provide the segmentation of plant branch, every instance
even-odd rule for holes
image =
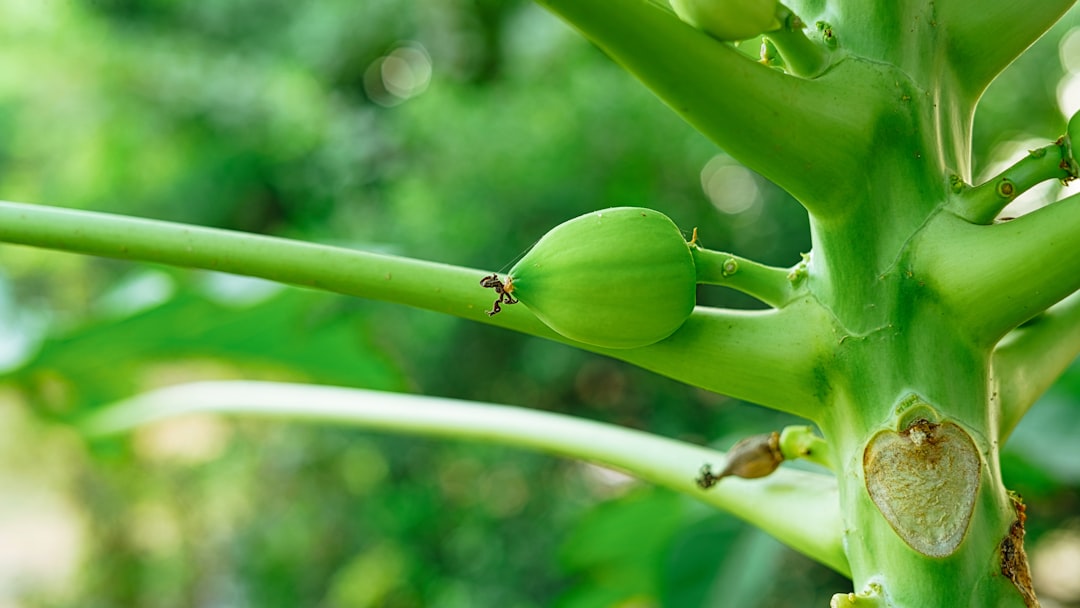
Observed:
[[[679,20],[674,14],[646,0],[536,0],[540,4],[565,19],[641,81],[687,121],[743,163],[784,188],[813,213],[823,215],[842,212],[839,201],[851,200],[842,189],[860,190],[866,185],[850,178],[860,174],[872,152],[875,121],[886,96],[893,90],[893,79],[877,67],[857,61],[840,61],[814,80],[788,75],[749,59],[727,44],[712,38]]]
[[[775,308],[781,308],[795,297],[795,291],[792,285],[791,270],[769,266],[732,254],[705,249],[694,245],[691,249],[696,267],[698,283],[728,287],[745,293]]]
[[[580,344],[553,332],[523,306],[506,306],[501,314],[488,316],[493,294],[479,284],[486,271],[272,237],[108,214],[0,201],[0,241],[99,256],[213,270],[263,278],[284,283],[424,308],[553,340],[620,359],[689,384],[816,420],[820,404],[813,371],[823,338],[820,334],[827,325],[819,308],[808,305],[786,307],[784,311],[748,312],[698,308],[677,333],[659,343],[636,349],[606,349]]]
[[[638,431],[564,415],[515,407],[333,387],[267,382],[236,381],[195,383],[160,389],[115,404],[90,416],[80,427],[93,436],[121,432],[158,420],[189,413],[208,412],[350,425],[391,432],[471,440],[532,449],[588,461],[627,472],[643,480],[689,495],[727,511],[760,528],[799,551],[844,574],[851,575],[841,543],[841,528],[836,481],[831,476],[784,469],[765,479],[749,481],[729,480],[707,493],[696,486],[695,477],[702,463],[722,458],[724,453]]]
[[[958,323],[966,324],[977,341],[989,346],[997,343],[1005,334],[1080,288],[1080,239],[1075,238],[1080,226],[1080,193],[1010,221],[987,226],[973,224],[950,213],[940,213],[931,220],[918,238],[914,270],[915,278],[930,285],[956,317]]]
[[[998,440],[1004,443],[1026,412],[1080,354],[1080,292],[1075,292],[1068,297],[1006,336],[994,351],[992,362],[993,375],[1000,405]]]
[[[827,382],[816,372],[819,361],[827,355],[828,344],[835,340],[832,319],[816,301],[808,296],[791,302],[781,310],[743,311],[698,307],[681,329],[667,339],[650,346],[625,352],[615,351],[598,351],[696,386],[756,403],[818,422],[823,414],[823,396],[829,393]]]
[[[1062,180],[1069,180],[1077,178],[1069,153],[1069,141],[1064,137],[1053,144],[1031,151],[1022,159],[995,177],[976,187],[963,190],[950,201],[949,209],[970,222],[977,224],[986,224],[993,220],[1001,210],[1017,197],[1039,183],[1055,179]]]
[[[1005,68],[1058,21],[1077,0],[1041,0],[1037,2],[1014,2],[1010,0],[938,0],[935,4],[939,21],[948,32],[949,50],[953,65],[964,66],[957,74],[971,93],[979,94]]]
[[[779,29],[765,33],[764,37],[773,43],[783,60],[784,66],[790,74],[806,78],[814,78],[822,74],[827,68],[831,60],[830,52],[822,45],[814,42],[808,38],[804,31],[805,25],[799,17],[786,7],[781,7],[778,11],[778,17],[783,25]]]

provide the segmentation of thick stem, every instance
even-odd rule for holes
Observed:
[[[905,98],[913,104],[924,103],[926,111],[920,120],[918,132],[924,139],[918,152],[922,157],[940,164],[940,168],[970,180],[970,146],[971,120],[979,91],[972,91],[955,72],[966,69],[966,63],[953,64],[948,55],[948,36],[935,9],[935,3],[922,0],[904,0],[870,3],[854,0],[806,0],[792,5],[804,21],[824,23],[836,48],[834,52],[837,57],[846,55],[893,68],[893,77],[879,82],[881,92],[888,92],[896,84],[905,89],[885,95],[890,98]],[[902,149],[906,144],[892,131],[863,158],[875,160],[871,165],[878,165],[881,152],[888,149]],[[865,164],[855,171],[873,169]],[[885,117],[889,112],[879,112],[877,117]]]
[[[1075,235],[1080,223],[1080,195],[1074,195],[1008,222],[987,226],[973,224],[950,213],[941,213],[933,218],[919,236],[912,273],[917,280],[925,282],[955,315],[955,322],[968,328],[973,339],[987,346],[995,344],[1009,331],[1080,288],[1080,241]]]
[[[699,307],[674,335],[655,344],[636,349],[605,349],[578,343],[558,335],[521,306],[507,306],[500,315],[487,316],[493,294],[479,284],[486,271],[251,234],[93,212],[0,202],[0,241],[122,259],[153,262],[233,273],[350,295],[393,302],[449,314],[561,342],[617,358],[684,382],[815,420],[820,406],[814,369],[827,326],[821,310],[807,303],[788,306],[784,311],[744,312]]]
[[[749,481],[731,479],[706,492],[693,481],[701,464],[723,459],[724,453],[638,431],[570,416],[515,407],[343,388],[283,383],[279,382],[202,382],[170,387],[131,398],[93,414],[81,427],[93,435],[116,433],[169,417],[199,412],[208,412],[351,425],[385,431],[461,439],[533,449],[593,462],[624,471],[641,479],[689,495],[727,511],[768,532],[795,549],[843,574],[849,573],[842,546],[835,478],[826,475],[783,469],[764,479]]]
[[[755,311],[737,311],[698,307],[682,328],[669,338],[648,347],[626,351],[597,351],[708,390],[729,395],[816,421],[820,418],[823,406],[821,399],[826,389],[818,371],[820,360],[834,336],[831,318],[813,300],[807,298],[791,302],[781,310]]]
[[[863,339],[846,341],[837,351],[838,368],[830,370],[833,400],[821,428],[836,455],[848,554],[856,590],[879,584],[889,607],[952,607],[962,605],[1024,606],[1022,595],[1002,573],[1000,546],[1017,517],[1001,482],[996,440],[989,430],[994,428],[995,413],[990,407],[985,353],[962,338],[962,333],[929,303],[898,313],[893,328]],[[938,430],[923,444],[905,432],[912,428]]]
[[[964,68],[958,75],[966,84],[966,89],[978,95],[1006,67],[1058,21],[1077,0],[1040,0],[1036,2],[1017,2],[1010,0],[938,0],[934,3],[939,23],[948,33],[947,39],[950,62]]]
[[[784,188],[812,212],[824,215],[843,211],[835,207],[847,199],[841,189],[860,186],[848,178],[862,169],[873,147],[874,119],[879,113],[879,105],[892,88],[892,80],[876,65],[853,61],[842,61],[817,79],[809,80],[784,74],[745,57],[728,44],[716,40],[680,21],[674,14],[646,0],[536,0],[565,19],[638,78],[686,120],[742,162]]]
[[[995,434],[997,411],[991,408],[989,371],[990,345],[974,343],[967,327],[956,324],[957,310],[944,305],[911,258],[924,255],[921,244],[910,239],[926,221],[925,198],[942,201],[944,188],[914,164],[907,175],[898,161],[873,200],[879,209],[860,207],[847,223],[811,220],[815,238],[808,278],[811,292],[836,316],[836,326],[843,330],[823,371],[829,392],[820,427],[835,456],[846,535],[845,541],[857,591],[879,587],[886,606],[950,607],[960,605],[1023,606],[1021,591],[1001,575],[1000,547],[1016,517],[1001,480]],[[902,433],[923,418],[925,428],[940,424],[942,438],[963,449],[942,453],[941,466],[931,458],[918,458],[918,444]],[[966,581],[962,589],[949,581]]]

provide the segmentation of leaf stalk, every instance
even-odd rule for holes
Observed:
[[[769,533],[803,553],[841,573],[851,575],[841,542],[841,524],[836,479],[829,475],[783,469],[768,478],[751,481],[736,480],[705,493],[693,481],[700,463],[725,457],[722,452],[618,426],[565,415],[516,407],[337,387],[254,381],[217,381],[178,385],[149,392],[108,406],[83,421],[81,428],[94,437],[124,432],[146,424],[181,415],[207,412],[321,423],[342,424],[383,431],[470,440],[537,450],[588,461],[610,467],[724,509]]]
[[[1057,142],[1031,151],[1023,158],[991,179],[974,188],[964,188],[958,184],[961,190],[948,204],[948,209],[974,224],[988,224],[1010,203],[1029,189],[1043,182],[1056,179],[1064,182],[1077,177],[1072,166],[1067,137],[1062,137]]]
[[[743,292],[775,308],[782,308],[798,295],[790,278],[793,270],[768,266],[733,254],[706,249],[695,245],[691,247],[697,273],[697,281],[701,284],[724,286]]]
[[[698,307],[680,329],[662,341],[641,348],[611,349],[578,343],[551,330],[523,306],[507,306],[500,315],[487,315],[492,293],[479,284],[488,271],[260,235],[102,213],[0,201],[0,241],[120,259],[158,263],[232,273],[349,295],[398,303],[452,315],[556,341],[619,359],[695,386],[815,420],[821,407],[814,371],[829,325],[825,313],[813,304],[792,302],[781,311],[735,311]]]

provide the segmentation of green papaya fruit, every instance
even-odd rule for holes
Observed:
[[[692,254],[679,229],[666,215],[650,209],[623,207],[597,211],[568,221],[552,229],[511,269],[506,289],[552,329],[568,338],[592,345],[610,348],[631,348],[649,345],[668,337],[680,327],[693,310],[696,299],[696,274]]]

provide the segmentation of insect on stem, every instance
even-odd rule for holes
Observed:
[[[501,311],[501,304],[514,304],[520,302],[511,295],[514,289],[512,277],[508,276],[505,283],[499,279],[498,274],[492,274],[481,279],[480,285],[485,288],[490,288],[495,290],[497,297],[493,304],[492,310],[486,311],[489,316],[493,316]]]

